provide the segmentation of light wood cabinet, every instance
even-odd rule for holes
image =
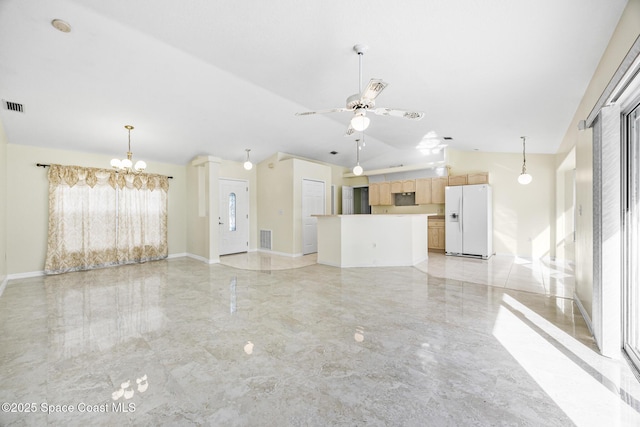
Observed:
[[[391,193],[395,193],[416,192],[416,180],[398,180],[391,182]]]
[[[402,183],[402,192],[415,192],[416,190],[416,181],[414,180],[403,180]]]
[[[448,184],[448,177],[440,177],[438,178],[432,178],[432,199],[431,203],[436,204],[445,204],[445,189]]]
[[[454,186],[467,185],[467,175],[454,175],[448,177],[448,185],[450,186]]]
[[[483,173],[478,173],[468,174],[467,177],[467,182],[469,185],[478,184],[488,184],[488,173],[486,172],[481,172]]]
[[[429,219],[428,224],[428,249],[432,250],[445,251],[445,223],[444,219]]]
[[[379,196],[379,205],[393,205],[393,199],[391,193],[391,182],[378,182]]]
[[[415,203],[419,205],[432,203],[432,178],[420,178],[415,180],[416,193],[415,196]]]
[[[389,206],[394,204],[394,199],[392,195],[392,191],[391,182],[380,182],[376,183],[369,183],[369,206]]]
[[[379,184],[377,183],[370,183],[368,189],[369,195],[369,205],[372,206],[377,206],[380,204],[379,193]]]

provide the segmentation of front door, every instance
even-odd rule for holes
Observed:
[[[311,215],[325,214],[325,184],[321,181],[303,179],[302,192],[302,209],[303,243],[303,254],[317,253],[317,218]]]
[[[248,183],[245,181],[225,179],[220,179],[220,205],[219,228],[219,245],[220,255],[244,252],[248,250],[249,229],[248,208]]]

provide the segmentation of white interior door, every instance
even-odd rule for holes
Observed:
[[[320,214],[321,215],[325,213],[325,183],[321,181],[303,179],[302,188],[302,222],[303,228],[302,232],[303,242],[303,254],[317,253],[317,218],[310,215]]]
[[[248,183],[245,181],[225,179],[220,179],[220,205],[219,228],[219,245],[220,255],[244,252],[248,251],[249,229],[249,223],[248,212],[249,208],[248,187]]]
[[[342,186],[342,215],[349,215],[354,213],[354,191],[353,187],[347,186]]]

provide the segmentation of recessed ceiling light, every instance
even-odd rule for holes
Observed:
[[[51,25],[58,30],[65,33],[69,33],[71,30],[71,26],[66,22],[62,20],[58,19],[55,19],[51,21]]]

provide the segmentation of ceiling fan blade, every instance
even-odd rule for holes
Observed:
[[[348,111],[350,110],[347,108],[336,108],[334,109],[330,109],[314,111],[305,112],[301,112],[295,113],[295,115],[300,116],[301,116],[330,113]]]
[[[385,108],[377,108],[372,110],[376,115],[381,115],[397,117],[405,118],[415,120],[419,120],[424,117],[424,113],[422,112],[408,111],[395,109]]]
[[[347,129],[345,134],[343,135],[346,137],[353,135],[356,131],[350,123]]]
[[[371,79],[368,84],[366,88],[362,91],[361,95],[361,99],[373,100],[385,89],[388,84],[380,79]]]

